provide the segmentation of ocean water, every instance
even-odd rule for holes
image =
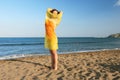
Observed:
[[[0,59],[4,59],[20,57],[28,56],[33,55],[48,55],[49,53],[49,51],[48,50],[44,48],[44,38],[0,38]],[[120,39],[114,38],[99,38],[83,37],[71,37],[67,38],[64,37],[62,38],[57,39],[59,40],[59,45],[58,54],[67,53],[76,52],[93,51],[99,50],[114,49],[120,49]]]

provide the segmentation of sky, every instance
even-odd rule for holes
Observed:
[[[45,21],[45,16],[47,8],[55,8],[63,12],[62,20],[59,26],[57,27],[56,32],[57,36],[60,37],[105,37],[111,34],[118,33],[120,33],[120,0],[0,0],[0,37],[44,37],[45,35],[45,25],[44,27]]]

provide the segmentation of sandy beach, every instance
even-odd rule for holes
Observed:
[[[0,80],[120,80],[120,50],[107,50],[105,51],[87,52],[74,53],[66,54],[59,54],[59,60],[58,69],[57,71],[51,70],[50,65],[51,67],[51,58],[48,54],[48,56],[36,56],[21,58],[6,60],[0,60]]]

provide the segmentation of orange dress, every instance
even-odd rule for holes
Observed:
[[[50,50],[57,50],[58,48],[58,41],[55,31],[56,27],[57,27],[61,20],[62,14],[62,12],[58,13],[60,14],[54,15],[49,11],[53,10],[50,8],[49,7],[46,13],[45,26],[45,45],[44,43],[45,48],[49,49]]]

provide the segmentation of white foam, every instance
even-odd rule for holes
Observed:
[[[87,52],[93,52],[100,51],[113,50],[120,50],[120,48],[116,48],[112,49],[102,49],[94,50],[90,50],[78,51],[66,52],[60,52],[60,54],[65,54],[74,53]]]
[[[49,54],[16,54],[14,55],[2,56],[1,55],[0,60],[5,60],[12,59],[25,57],[36,56],[47,55],[51,55]],[[112,49],[105,49],[95,50],[91,50],[79,51],[65,52],[58,52],[58,54],[67,54],[74,53],[87,52],[94,52],[99,51],[112,50],[120,50],[120,48],[116,48]]]
[[[18,55],[14,54],[16,55],[12,55],[4,56],[0,57],[0,60],[4,60],[13,59],[25,57],[35,56],[46,55],[48,54],[18,54],[20,55],[16,54]]]

